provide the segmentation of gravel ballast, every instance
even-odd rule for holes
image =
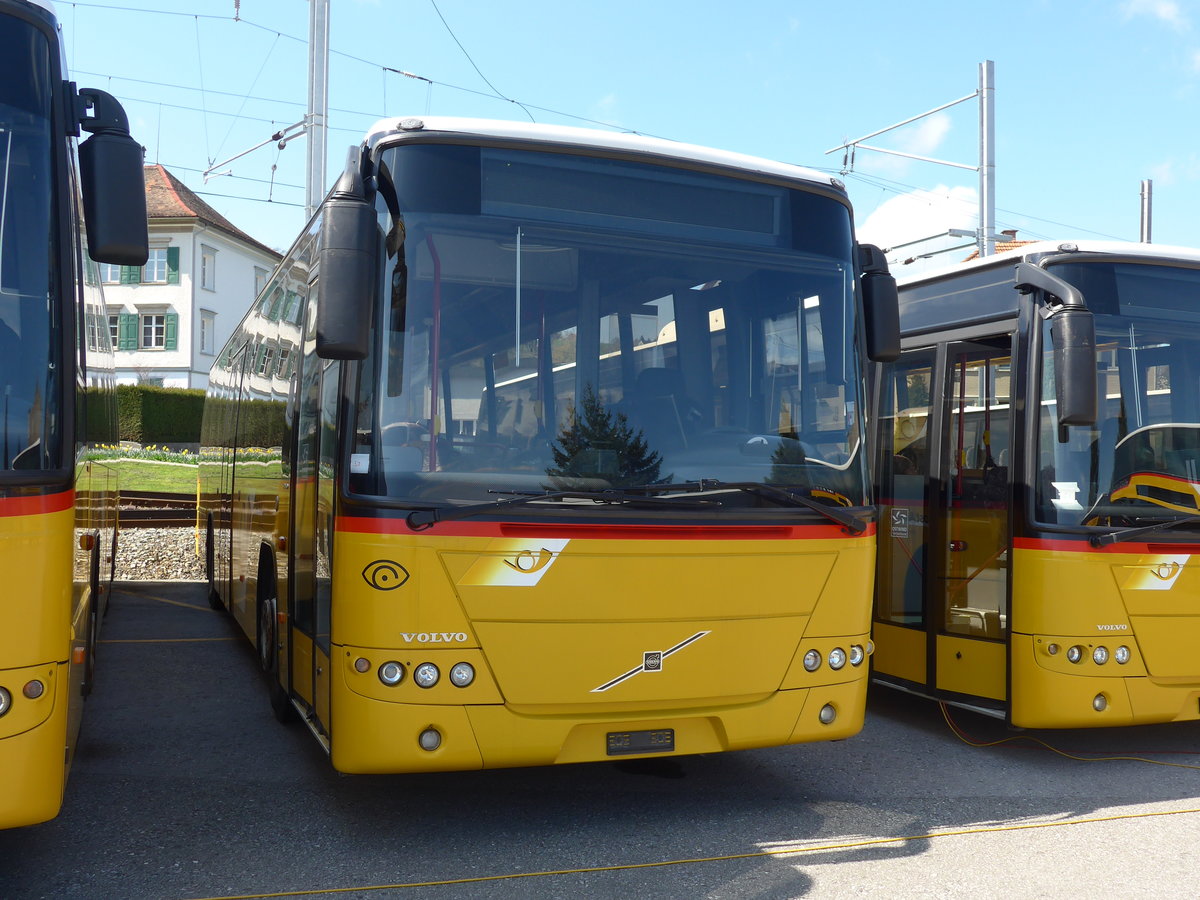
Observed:
[[[115,581],[193,581],[205,579],[203,545],[197,545],[197,533],[193,527],[175,527],[171,528],[124,528],[119,533]]]

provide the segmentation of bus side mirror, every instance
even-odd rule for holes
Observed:
[[[1052,315],[1051,326],[1055,371],[1055,385],[1059,425],[1094,425],[1097,419],[1097,391],[1094,316],[1089,309],[1064,308]]]
[[[370,325],[377,279],[375,262],[378,229],[374,207],[364,196],[355,165],[353,170],[349,167],[323,205],[318,251],[319,269],[316,333],[316,353],[323,359],[358,360],[366,358],[369,349]]]
[[[1096,372],[1096,352],[1094,318],[1079,290],[1041,267],[1028,262],[1021,262],[1016,266],[1015,287],[1019,292],[1028,293],[1037,288],[1042,290],[1045,303],[1043,314],[1051,319],[1051,338],[1053,346],[1055,374],[1055,389],[1059,426],[1094,425],[1097,419],[1098,394]]]
[[[858,249],[861,277],[863,312],[868,359],[878,362],[891,362],[900,356],[900,335],[898,305],[898,291],[894,276],[890,274],[885,257],[879,248],[869,244],[861,244]]]
[[[125,113],[117,100],[105,92],[92,89],[78,91],[81,112],[79,126],[92,134],[78,148],[81,187],[89,255],[94,261],[119,265],[142,266],[148,257],[147,212],[143,164],[145,151],[130,134]]]

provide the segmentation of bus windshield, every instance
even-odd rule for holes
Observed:
[[[644,163],[533,151],[415,144],[386,149],[381,153],[378,206],[386,243],[373,351],[359,372],[350,490],[420,504],[484,502],[504,492],[605,490],[708,479],[781,485],[824,503],[849,507],[866,503],[860,373],[856,360],[851,227],[849,209],[833,197],[776,185]],[[773,506],[759,494],[745,492],[741,504]]]
[[[51,325],[55,321],[52,258],[55,235],[52,225],[51,61],[49,44],[42,32],[15,18],[0,28],[0,384],[3,421],[0,425],[0,470],[57,468],[59,453],[57,431],[52,425],[57,415],[60,347]]]
[[[1039,433],[1039,471],[1035,491],[1039,520],[1072,525],[1134,525],[1140,522],[1200,513],[1200,329],[1200,269],[1158,264],[1081,262],[1055,266],[1053,272],[1079,287],[1095,317],[1098,364],[1098,413],[1096,426],[1070,427],[1059,435],[1054,398],[1053,354],[1049,342],[1049,324],[1044,325],[1041,413]]]

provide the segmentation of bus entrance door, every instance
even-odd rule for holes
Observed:
[[[983,344],[953,343],[940,352],[931,347],[910,352],[884,369],[879,416],[879,470],[880,533],[874,627],[876,650],[872,665],[877,676],[932,693],[944,692],[1000,700],[1005,696],[1008,576],[1009,351],[1005,340],[1004,350]]]
[[[940,533],[932,571],[937,572],[932,601],[934,686],[939,691],[1005,700],[1008,625],[1009,469],[1009,432],[1011,361],[1006,337],[1003,350],[983,344],[952,344],[947,349],[941,422],[943,435],[935,509]]]

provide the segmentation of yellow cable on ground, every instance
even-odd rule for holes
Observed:
[[[1057,748],[1038,738],[1027,735],[1015,735],[993,741],[976,741],[967,737],[952,720],[944,702],[939,702],[939,707],[948,727],[959,740],[973,747],[982,748],[998,746],[1019,741],[1026,741],[1039,745],[1048,750],[1067,759],[1086,762],[1113,761],[1131,761],[1162,766],[1198,770],[1200,765],[1177,763],[1140,757],[1119,755],[1115,756],[1085,757],[1075,755]]]
[[[1200,814],[1200,808],[1125,814],[1061,821],[960,829],[917,835],[874,838],[848,842],[816,845],[791,849],[777,849],[729,855],[557,870],[549,870],[431,881],[358,886],[209,897],[201,900],[268,900],[272,898],[305,897],[361,892],[451,886],[550,876],[592,874],[704,863],[723,862],[772,857],[779,858],[808,853],[853,849],[885,844],[1017,831],[1191,814]]]

